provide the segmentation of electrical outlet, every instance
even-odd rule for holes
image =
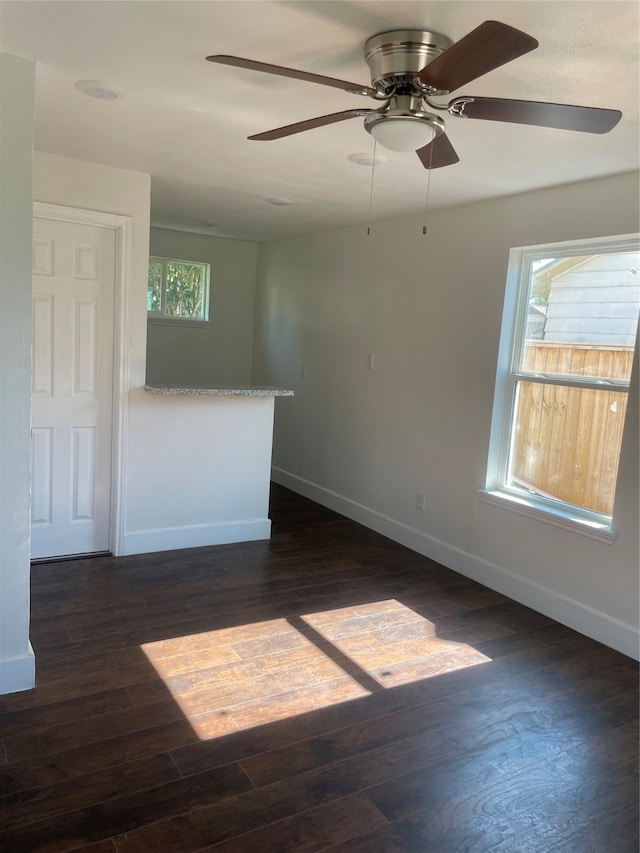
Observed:
[[[374,356],[371,352],[371,354],[368,354],[367,361],[367,363],[368,369],[372,370],[374,367]]]
[[[416,500],[416,508],[421,511],[425,511],[425,495],[418,492]]]
[[[300,375],[303,379],[307,377],[307,365],[306,363],[302,363],[300,371]]]

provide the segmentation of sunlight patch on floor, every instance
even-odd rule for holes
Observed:
[[[314,630],[384,687],[396,686],[491,661],[488,657],[467,644],[437,637],[435,624],[396,600],[392,599],[384,601],[327,611],[302,617]]]
[[[198,736],[203,740],[280,720],[365,696],[379,689],[406,684],[491,660],[467,644],[437,638],[434,624],[396,600],[386,600],[295,617],[276,619],[162,640],[140,646]]]

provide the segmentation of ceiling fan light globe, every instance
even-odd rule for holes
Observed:
[[[400,116],[398,117],[382,117],[367,128],[378,144],[392,151],[403,152],[415,151],[429,144],[435,138],[436,130],[430,122],[410,116]]]

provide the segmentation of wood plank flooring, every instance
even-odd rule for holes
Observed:
[[[272,486],[272,540],[115,559],[108,557],[37,565],[32,570],[32,640],[36,654],[37,688],[0,698],[0,851],[28,851],[276,853],[287,851],[463,853],[638,853],[638,667],[633,661],[281,487]]]

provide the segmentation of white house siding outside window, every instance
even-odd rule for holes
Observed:
[[[486,487],[481,494],[485,499],[609,541],[614,537],[613,520],[615,488],[640,307],[640,254],[637,234],[632,236],[512,249],[510,256],[498,365]]]

